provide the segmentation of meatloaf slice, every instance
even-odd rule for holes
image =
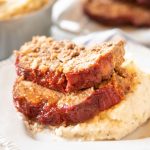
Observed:
[[[88,89],[72,93],[62,93],[52,90],[48,89],[37,84],[32,82],[23,80],[19,78],[16,82],[14,86],[13,95],[15,105],[19,112],[23,113],[27,118],[37,121],[42,124],[53,125],[60,125],[63,123],[67,125],[74,124],[85,121],[93,117],[101,111],[108,109],[113,106],[120,102],[120,101],[124,99],[125,95],[130,89],[132,85],[133,81],[134,74],[130,74],[124,73],[122,76],[118,75],[122,72],[118,73],[113,73],[111,79],[104,81],[95,89],[93,87]]]
[[[103,80],[110,78],[112,74],[114,69],[120,66],[124,60],[123,56],[124,56],[124,41],[114,42],[110,42],[99,45],[88,49],[88,48],[78,46],[71,42],[67,41],[54,41],[53,39],[44,37],[34,37],[32,41],[27,43],[21,47],[20,51],[16,52],[17,56],[16,60],[16,64],[17,72],[19,76],[24,76],[24,79],[27,80],[32,81],[47,88],[63,92],[70,92],[77,91],[82,89],[89,88],[98,84]]]
[[[92,19],[105,24],[110,25],[125,25],[142,26],[150,26],[150,9],[148,8],[140,7],[142,6],[131,3],[127,3],[127,1],[123,2],[123,0],[119,1],[115,0],[86,0],[86,1],[84,4],[84,12]]]

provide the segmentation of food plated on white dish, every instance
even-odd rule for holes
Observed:
[[[145,95],[142,96],[144,90],[150,91],[149,82],[150,84],[150,75],[142,72],[133,64],[134,62],[129,63],[124,58],[125,51],[124,49],[125,41],[107,42],[90,47],[81,46],[67,40],[61,41],[56,41],[51,38],[41,36],[43,37],[34,37],[31,41],[24,44],[19,51],[16,51],[16,60],[15,64],[18,77],[17,78],[13,88],[13,98],[15,106],[19,112],[20,112],[24,115],[31,126],[35,124],[42,125],[46,127],[52,128],[53,133],[69,139],[96,140],[107,140],[120,139],[124,137],[148,120],[150,116],[149,99],[149,92]]]
[[[71,140],[76,138],[76,140],[80,139],[85,140],[90,140],[113,139],[119,139],[123,137],[132,131],[139,126],[148,119],[149,115],[149,105],[145,105],[146,102],[148,104],[147,98],[148,94],[144,96],[143,94],[141,99],[140,99],[142,90],[147,87],[147,92],[148,90],[149,75],[144,75],[150,73],[150,71],[148,66],[149,56],[150,55],[148,49],[131,43],[127,43],[126,54],[133,54],[133,60],[137,66],[144,73],[140,73],[133,63],[127,63],[121,66],[127,68],[129,74],[131,73],[132,78],[130,87],[134,81],[134,88],[129,88],[125,96],[126,98],[120,100],[120,94],[118,104],[105,110],[101,112],[96,113],[93,117],[87,120],[82,120],[82,124],[77,122],[68,124],[59,124],[59,127],[54,125],[48,130],[52,133],[48,136],[47,134],[46,138],[52,139],[56,133],[56,137],[62,136],[61,140],[62,139],[69,139]],[[7,103],[11,103],[9,107],[13,113],[13,117],[16,122],[10,127],[5,128],[11,128],[15,125],[20,126],[19,130],[24,137],[29,142],[31,138],[28,133],[29,129],[26,130],[22,129],[26,126],[22,126],[24,121],[19,119],[16,115],[16,112],[12,103],[11,97]],[[26,82],[23,78],[18,81],[24,85],[25,85],[25,89],[28,85],[32,88],[35,87],[34,92],[30,93],[36,95],[41,94],[46,95],[44,92],[40,93],[40,90],[35,89],[39,87],[45,90],[51,91],[52,89],[48,87],[43,87],[35,82],[35,81],[26,79]],[[10,90],[15,80],[15,72],[14,65],[10,61],[8,69],[12,69],[13,74],[7,78],[12,81],[6,86]],[[118,76],[114,75],[108,78],[104,83],[103,79],[99,84],[101,88],[109,83],[111,85],[115,84],[121,86],[114,79]],[[37,138],[35,133],[35,140],[34,138],[30,141],[37,141],[42,144],[42,136]],[[133,140],[132,143],[136,143],[137,142],[141,143],[149,139],[144,139],[138,140]],[[38,121],[34,119],[28,118],[34,122],[36,122],[33,126],[30,124],[35,129]],[[1,132],[3,136],[7,136],[10,134],[8,133]],[[19,138],[19,134],[16,138],[10,132],[12,138],[15,139]],[[71,97],[75,96],[77,98],[79,93],[77,91],[77,95],[73,94],[72,93]],[[32,95],[28,95],[28,100],[31,100]],[[119,81],[125,81],[123,77],[123,79],[119,77]],[[145,58],[145,63],[139,60]],[[20,97],[24,97],[26,95],[21,93]],[[59,104],[63,104],[64,100],[63,98]],[[138,139],[142,134],[133,138]],[[115,141],[120,144],[124,141]],[[62,98],[66,96],[66,94],[62,94]],[[7,121],[7,116],[3,121],[3,122]],[[43,145],[49,145],[46,141]],[[8,70],[2,69],[3,73]],[[86,41],[80,40],[79,41],[84,43]],[[19,139],[18,143],[23,143]],[[65,102],[68,106],[71,104]],[[126,141],[128,145],[131,142]],[[28,89],[29,91],[24,92],[30,92],[30,87]],[[81,97],[81,101],[82,101],[84,97]],[[143,106],[142,109],[138,105]],[[110,82],[112,79],[113,76],[113,82]],[[123,116],[128,115],[128,118]],[[119,130],[115,127],[120,127]],[[91,135],[91,132],[96,133]],[[140,98],[135,99],[136,96]],[[31,56],[30,51],[28,54]],[[118,89],[124,89],[123,87]],[[66,93],[70,96],[70,93]],[[129,109],[123,109],[124,107]],[[60,94],[60,91],[56,91],[59,93]],[[23,58],[21,56],[20,60]],[[125,79],[128,77],[126,75]],[[86,91],[84,89],[82,92]],[[79,113],[84,113],[83,111]],[[40,134],[45,130],[44,129]],[[95,88],[97,89],[97,85]],[[107,93],[107,89],[105,92]],[[11,93],[12,91],[8,91]],[[34,93],[36,90],[36,94]],[[10,96],[10,94],[6,97]],[[55,97],[57,94],[53,96]],[[37,99],[41,101],[43,100]],[[136,109],[132,108],[136,107]],[[129,123],[128,125],[125,123]],[[109,93],[108,98],[109,100]],[[83,96],[87,97],[86,95]],[[112,126],[110,125],[115,124]],[[144,99],[144,101],[141,100]]]

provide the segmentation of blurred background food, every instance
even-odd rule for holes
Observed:
[[[8,57],[12,54],[13,50],[18,48],[27,41],[31,40],[32,36],[37,35],[49,35],[49,32],[51,24],[51,12],[54,1],[55,0],[0,0],[0,60],[4,59]]]
[[[140,4],[135,1],[135,2],[132,0],[127,1],[123,0],[86,0],[83,7],[85,14],[89,16],[92,19],[106,25],[120,26],[121,25],[129,25],[139,27],[149,27],[150,25],[150,11],[149,9],[150,7],[147,6],[147,4],[142,3],[143,5]]]
[[[117,12],[120,10],[127,16],[129,14],[133,15],[130,11],[133,11],[131,5],[128,9],[129,4],[130,6],[131,4],[131,0],[127,0],[128,1],[124,2],[125,0],[104,0],[106,1],[98,0],[69,0],[67,4],[62,8],[60,7],[60,5],[61,7],[65,0],[60,0],[55,4],[53,14],[53,18],[55,25],[52,31],[52,35],[55,36],[55,33],[59,31],[60,35],[61,38],[67,35],[65,34],[68,33],[66,38],[70,38],[75,37],[81,35],[86,35],[93,32],[101,32],[109,30],[115,29],[123,31],[126,35],[130,37],[134,40],[145,45],[150,46],[150,29],[148,26],[142,27],[144,26],[136,27],[130,24],[126,24],[118,26],[119,25],[114,23],[116,22],[111,20],[111,24],[107,25],[102,21],[96,21],[90,16],[86,13],[85,12],[85,6],[88,2],[89,3],[93,5],[97,8],[97,11],[95,10],[98,14],[99,11],[108,16],[109,18],[112,14],[111,13],[112,13],[117,16],[118,15],[120,15],[120,12]],[[138,11],[138,15],[137,16],[135,12],[134,14],[134,21],[142,19],[140,16],[142,15],[143,17],[143,11],[139,11],[139,9],[135,10]],[[147,22],[149,22],[150,18],[150,9],[149,9],[144,6],[144,8],[138,4],[138,8],[141,7],[145,10],[146,9]],[[117,6],[119,5],[126,8],[125,10],[122,10]],[[135,8],[137,4],[135,1],[132,5]],[[101,4],[105,5],[105,7],[101,7]],[[114,5],[116,10],[117,9],[118,10],[114,12]],[[59,9],[59,12],[57,12],[58,8],[62,9]],[[113,12],[109,12],[111,11],[110,10],[113,10]],[[106,19],[109,21],[108,17]],[[128,11],[126,11],[127,8]],[[91,10],[90,6],[89,7]],[[109,5],[109,9],[108,8]]]
[[[57,39],[72,39],[78,36],[85,35],[94,32],[98,32],[100,33],[104,31],[116,30],[124,34],[134,40],[147,46],[150,46],[150,0],[0,0],[0,60],[4,59],[11,55],[14,49],[19,49],[20,46],[31,39],[35,35],[49,35]]]
[[[6,20],[11,19],[15,17],[15,18],[37,10],[44,6],[48,3],[48,0],[0,0],[0,20]]]

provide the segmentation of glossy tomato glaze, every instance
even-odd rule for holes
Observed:
[[[107,56],[107,54],[103,56],[102,56],[99,62],[95,63],[93,66],[88,68],[89,69],[84,69],[80,71],[76,72],[69,72],[65,74],[61,72],[56,72],[49,70],[45,72],[41,72],[40,70],[36,69],[26,69],[20,66],[19,64],[19,60],[21,56],[16,58],[16,65],[17,73],[19,76],[23,76],[25,80],[31,81],[43,86],[57,91],[66,92],[79,91],[77,90],[88,88],[94,86],[98,84],[103,80],[108,79],[110,78],[115,68],[113,60],[113,56],[109,54]],[[116,60],[119,66],[121,64],[124,59],[123,60],[123,56],[118,56],[118,59],[120,60]]]
[[[56,73],[49,70],[45,72],[41,72],[40,70],[36,69],[25,69],[19,66],[19,58],[20,60],[19,55],[16,59],[16,64],[15,62],[16,67],[16,71],[19,76],[23,76],[25,80],[31,81],[35,83],[39,83],[38,84],[51,89],[63,92],[65,92],[65,88],[67,83],[66,80],[65,75],[60,72],[58,72]]]
[[[51,125],[53,126],[60,125],[63,123],[67,125],[83,122],[93,117],[99,113],[101,111],[108,109],[117,104],[123,99],[126,92],[129,91],[130,87],[128,85],[124,91],[122,90],[124,89],[118,89],[112,85],[108,84],[96,90],[91,96],[87,97],[87,99],[80,103],[76,105],[72,106],[67,106],[63,105],[62,107],[58,107],[56,103],[49,105],[48,104],[46,100],[41,102],[37,104],[34,104],[30,102],[29,103],[25,97],[20,98],[14,96],[14,101],[15,105],[19,112],[23,113],[25,116],[42,124]]]

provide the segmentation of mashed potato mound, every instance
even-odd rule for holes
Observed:
[[[108,140],[113,139],[117,140],[122,138],[130,133],[145,122],[147,121],[150,116],[150,75],[147,75],[138,71],[137,76],[139,81],[134,90],[127,94],[125,99],[121,102],[112,108],[108,110],[104,111],[100,113],[92,119],[86,122],[75,125],[65,127],[63,126],[54,129],[55,134],[63,137],[68,139],[87,140]]]

